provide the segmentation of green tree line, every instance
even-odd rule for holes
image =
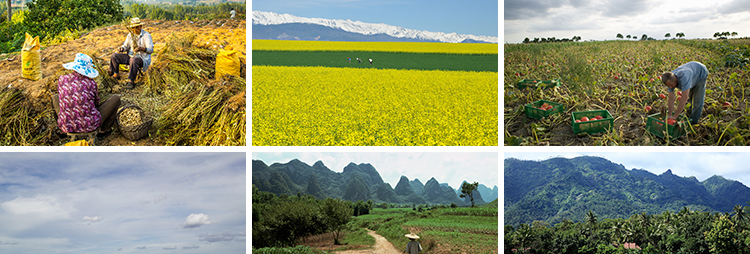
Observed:
[[[214,5],[208,5],[204,4],[192,5],[168,4],[153,5],[141,4],[130,1],[123,2],[125,16],[139,17],[143,19],[166,20],[189,20],[193,21],[198,20],[221,19],[229,19],[231,9],[234,8],[237,14],[234,19],[245,20],[246,4],[233,2]]]
[[[731,213],[715,213],[692,211],[685,207],[677,213],[668,211],[653,215],[645,213],[633,214],[629,219],[611,219],[599,220],[594,212],[589,210],[584,221],[575,223],[569,220],[565,220],[552,226],[538,220],[530,224],[521,224],[516,227],[504,225],[504,239],[505,253],[610,253],[750,253],[750,224],[746,207],[736,205]]]
[[[278,196],[272,193],[261,191],[253,184],[252,189],[252,213],[253,247],[257,248],[270,247],[290,247],[295,245],[299,239],[306,236],[330,232],[334,232],[334,242],[338,244],[341,231],[345,229],[347,223],[352,220],[353,216],[368,214],[373,207],[372,201],[359,201],[355,203],[339,199],[328,198],[324,200],[316,199],[311,195],[303,195],[299,193],[295,197],[284,194]]]

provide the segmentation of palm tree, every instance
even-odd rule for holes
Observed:
[[[685,36],[685,34],[681,32],[680,32],[676,34],[676,38],[677,37],[681,38]]]
[[[670,33],[666,33],[664,37],[668,38],[672,36],[671,35]]]
[[[717,32],[715,32],[713,36],[715,38],[717,38],[721,36],[721,33]]]
[[[621,39],[623,39],[623,35],[620,33],[619,32],[616,36],[616,38]]]
[[[590,209],[586,215],[586,220],[590,229],[593,229],[596,225],[597,221],[597,217]]]
[[[741,228],[743,228],[739,226],[744,225],[744,223],[748,218],[744,208],[742,205],[735,205],[733,209],[735,226],[736,225]]]
[[[733,37],[738,36],[738,33],[736,32],[732,32],[731,35]]]

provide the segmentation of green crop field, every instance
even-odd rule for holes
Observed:
[[[420,236],[420,243],[427,254],[432,253],[498,253],[498,209],[494,208],[440,208],[427,210],[420,212],[402,208],[400,209],[394,208],[388,209],[374,208],[369,215],[358,216],[349,225],[354,228],[366,227],[385,237],[399,250],[405,249],[408,240],[403,235],[414,232]]]
[[[431,70],[474,71],[481,71],[498,72],[498,54],[464,54],[430,53],[384,52],[356,51],[288,51],[266,50],[253,50],[252,65],[283,66],[315,66],[361,68],[400,69]],[[373,59],[373,65],[369,64],[368,59]],[[360,58],[362,62],[358,62],[355,58]],[[351,63],[346,59],[351,57]]]
[[[750,110],[746,99],[750,94],[750,39],[733,39],[726,40],[607,41],[601,42],[540,43],[504,45],[504,139],[506,145],[741,145],[750,145]],[[667,103],[660,95],[668,95],[666,87],[660,80],[660,75],[690,61],[702,62],[709,69],[702,117],[697,125],[683,124],[686,134],[674,140],[668,140],[651,133],[646,127],[648,116],[660,113]],[[612,115],[613,125],[604,133],[574,135],[572,112],[606,110]],[[527,117],[523,106],[528,104],[542,99],[562,104],[564,111],[538,121]],[[563,85],[551,89],[535,88],[522,88],[517,84],[523,80],[547,80],[560,79]]]

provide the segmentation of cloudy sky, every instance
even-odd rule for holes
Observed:
[[[570,38],[576,35],[581,36],[583,40],[615,40],[618,33],[640,37],[645,34],[656,39],[664,39],[664,34],[669,33],[673,36],[679,32],[683,32],[686,38],[712,38],[715,32],[737,32],[741,37],[750,36],[750,0],[719,0],[715,1],[677,0],[550,0],[505,0],[504,5],[504,41],[510,43],[520,43],[527,37],[532,40],[536,37]]]
[[[245,253],[246,233],[246,153],[0,153],[0,253],[235,253]]]
[[[412,29],[438,32],[479,35],[486,36],[498,36],[498,0],[471,0],[465,1],[443,0],[304,0],[257,0],[252,2],[252,10],[272,12],[310,18],[318,18],[360,21],[367,23],[380,23]]]
[[[719,175],[729,179],[740,181],[747,186],[750,186],[750,154],[746,153],[734,153],[728,152],[718,153],[696,152],[671,153],[661,152],[647,152],[591,153],[548,153],[544,152],[536,153],[504,153],[504,158],[511,158],[535,160],[543,160],[554,157],[559,157],[572,158],[585,155],[602,157],[616,163],[621,164],[628,170],[635,168],[647,170],[655,174],[659,175],[671,168],[673,174],[685,177],[688,176],[695,176],[700,182],[714,175]]]
[[[478,182],[490,188],[497,185],[500,190],[498,179],[499,166],[497,153],[357,153],[327,153],[308,152],[304,153],[252,153],[253,160],[259,159],[270,165],[275,162],[286,163],[295,158],[310,165],[320,160],[330,169],[335,172],[342,172],[344,167],[351,162],[358,164],[369,163],[379,172],[384,181],[395,187],[402,175],[406,176],[410,180],[419,179],[423,184],[433,177],[440,183],[447,183],[456,190],[464,180],[468,182]]]

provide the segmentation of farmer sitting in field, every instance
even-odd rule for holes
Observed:
[[[707,68],[701,63],[692,61],[680,66],[671,72],[662,73],[661,80],[668,88],[669,93],[668,98],[668,113],[667,115],[669,119],[676,119],[682,112],[689,98],[691,99],[691,108],[689,114],[691,124],[697,124],[701,116],[705,97],[705,88],[708,72]],[[674,90],[676,87],[681,89],[685,96],[679,98],[676,110],[674,109],[675,99],[675,94]]]
[[[114,53],[111,58],[109,74],[115,79],[119,79],[119,64],[129,64],[129,70],[128,81],[125,87],[127,89],[133,89],[135,85],[135,81],[139,71],[146,72],[151,62],[151,55],[154,50],[153,40],[149,33],[142,29],[143,24],[138,17],[131,19],[128,28],[130,32],[122,46],[117,50],[121,53]],[[134,35],[138,38],[133,38]]]
[[[411,240],[407,245],[407,247],[405,252],[409,254],[418,254],[422,249],[421,245],[417,242],[416,243],[416,239],[419,239],[419,236],[409,233],[411,234],[404,235]]]
[[[58,95],[54,95],[52,101],[54,109],[58,116],[57,121],[57,125],[60,130],[66,133],[80,133],[91,132],[100,127],[98,137],[102,138],[109,134],[115,121],[116,112],[120,104],[120,96],[115,94],[111,95],[108,99],[100,104],[100,100],[96,81],[94,80],[99,74],[97,70],[93,68],[93,61],[87,54],[77,53],[74,62],[63,64],[63,68],[74,71],[72,73],[58,77]]]

